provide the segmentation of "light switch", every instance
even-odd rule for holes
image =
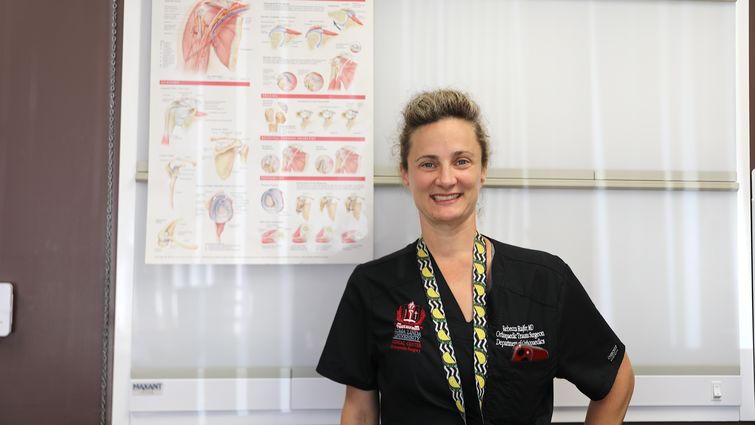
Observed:
[[[0,337],[4,337],[9,335],[11,331],[13,311],[13,287],[11,283],[0,282]]]

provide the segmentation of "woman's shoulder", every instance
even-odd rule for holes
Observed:
[[[493,275],[497,285],[501,285],[511,291],[537,300],[548,305],[554,305],[558,303],[563,285],[570,280],[573,275],[567,264],[559,257],[548,252],[516,246],[491,239],[495,252],[494,256]],[[495,273],[498,269],[502,273]]]
[[[410,273],[414,273],[417,269],[416,260],[415,241],[396,251],[373,260],[357,265],[352,274],[352,280],[376,282],[386,285],[403,282],[405,277]]]
[[[538,267],[543,267],[559,274],[564,273],[567,266],[565,262],[558,256],[545,251],[522,247],[505,243],[488,237],[493,245],[496,259],[519,264],[523,266]]]

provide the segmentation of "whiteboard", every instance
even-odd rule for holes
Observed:
[[[392,145],[398,132],[399,108],[413,91],[443,86],[462,88],[473,94],[484,110],[493,142],[491,166],[504,168],[565,169],[734,171],[734,8],[732,3],[664,0],[648,1],[528,0],[524,1],[384,0],[376,1],[375,164],[393,167]],[[739,356],[735,264],[736,194],[732,192],[484,189],[479,226],[484,233],[501,241],[554,252],[570,264],[604,315],[624,341],[637,369],[660,374],[738,374]],[[352,265],[306,266],[147,266],[138,261],[133,266],[132,376],[236,376],[239,372],[271,376],[279,369],[314,368]],[[401,214],[413,210],[410,196],[399,187],[375,188],[375,252],[378,257],[403,246],[419,235],[416,217]],[[135,220],[135,259],[143,258],[146,185],[140,184],[135,205],[120,205],[120,215]],[[138,96],[144,108],[137,157],[146,161],[146,69]],[[144,56],[148,57],[148,42],[141,40]]]

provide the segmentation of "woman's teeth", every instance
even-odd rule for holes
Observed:
[[[450,195],[432,195],[432,198],[437,201],[446,201],[450,200],[455,199],[461,196],[460,194],[452,194]]]

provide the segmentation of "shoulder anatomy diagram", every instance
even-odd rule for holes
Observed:
[[[152,0],[149,141],[146,262],[150,264],[268,264],[363,262],[372,257],[373,140],[373,0]]]

